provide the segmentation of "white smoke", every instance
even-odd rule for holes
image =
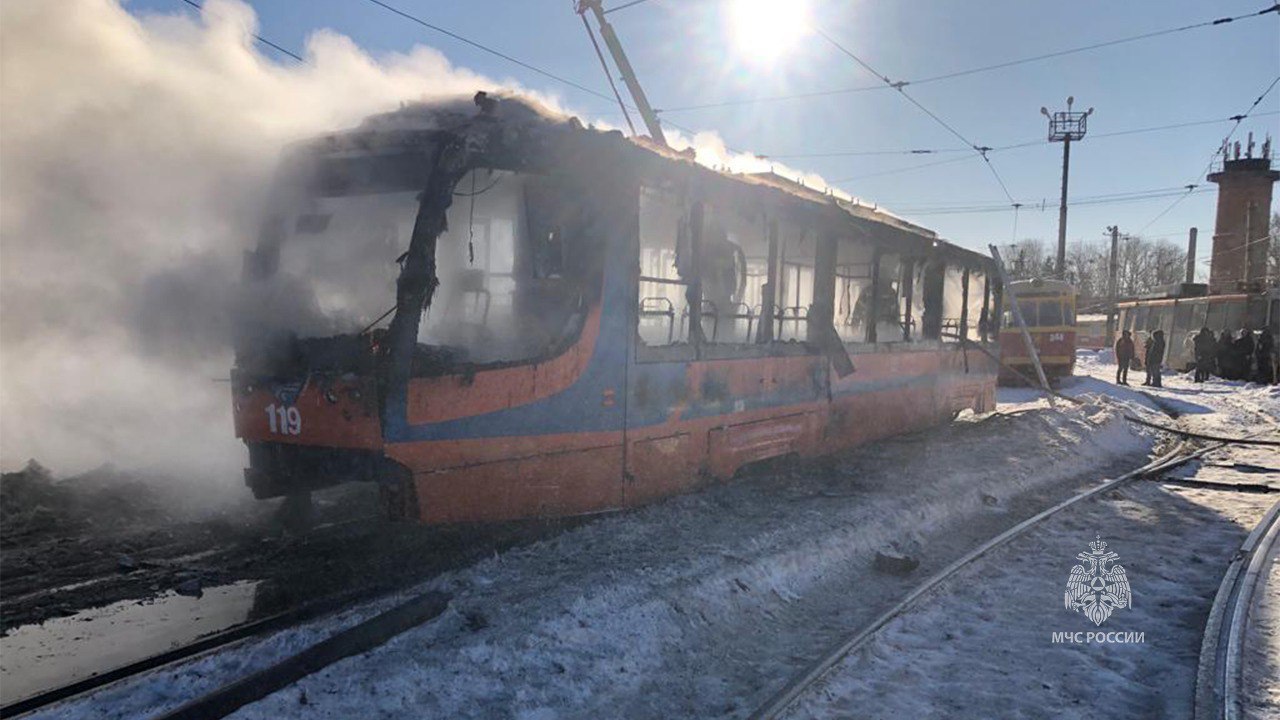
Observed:
[[[322,30],[308,38],[305,64],[266,59],[253,44],[257,18],[249,7],[235,0],[209,0],[199,18],[181,13],[138,18],[112,0],[11,0],[0,6],[0,376],[0,463],[11,468],[33,457],[65,474],[109,462],[234,486],[245,457],[232,429],[227,373],[230,365],[228,304],[243,252],[253,242],[271,173],[283,144],[315,134],[354,125],[367,115],[393,109],[403,102],[504,88],[559,110],[556,100],[452,66],[439,51],[426,47],[374,59],[341,35]],[[733,156],[713,134],[699,134],[692,141],[704,163],[754,171],[768,168],[751,156]]]

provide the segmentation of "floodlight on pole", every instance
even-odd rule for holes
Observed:
[[[1059,214],[1058,248],[1055,269],[1056,276],[1060,279],[1065,279],[1066,231],[1070,146],[1071,142],[1083,139],[1087,131],[1087,118],[1095,111],[1092,107],[1084,112],[1073,112],[1074,95],[1067,98],[1067,111],[1050,112],[1048,108],[1041,106],[1040,113],[1049,119],[1049,142],[1063,142],[1063,162],[1061,196]]]

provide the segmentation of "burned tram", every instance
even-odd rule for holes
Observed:
[[[988,258],[941,241],[931,232],[855,203],[846,203],[773,176],[729,175],[700,166],[689,156],[547,114],[520,100],[480,96],[472,102],[407,107],[296,148],[287,155],[260,242],[245,258],[245,307],[232,378],[235,430],[250,449],[246,483],[258,498],[294,496],[345,481],[376,481],[390,515],[427,523],[491,521],[588,513],[635,505],[729,476],[746,463],[786,454],[815,455],[947,421],[962,409],[993,410],[997,365],[973,343],[995,352],[1001,292]]]

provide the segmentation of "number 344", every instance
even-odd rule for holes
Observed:
[[[299,435],[301,431],[302,421],[300,412],[296,406],[287,406],[271,404],[266,407],[265,411],[268,416],[269,428],[271,433],[290,435]]]

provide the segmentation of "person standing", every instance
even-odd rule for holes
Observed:
[[[1155,330],[1146,344],[1145,348],[1144,361],[1146,368],[1146,379],[1142,385],[1158,388],[1162,386],[1161,370],[1166,346],[1162,330]]]
[[[1211,330],[1206,325],[1194,337],[1195,374],[1194,382],[1201,383],[1208,379],[1215,368],[1217,348],[1217,342]]]
[[[1220,334],[1217,345],[1217,364],[1219,376],[1227,380],[1231,380],[1236,379],[1235,376],[1233,360],[1233,339],[1229,330],[1223,329]]]
[[[1127,374],[1135,354],[1135,346],[1129,330],[1124,330],[1121,337],[1116,340],[1114,347],[1114,351],[1117,363],[1116,385],[1128,385]]]
[[[1255,350],[1259,382],[1273,384],[1277,383],[1276,352],[1274,338],[1269,330],[1265,329],[1260,333]]]
[[[1255,345],[1252,331],[1247,327],[1241,329],[1239,337],[1235,342],[1235,353],[1237,365],[1238,379],[1248,381],[1253,378],[1253,365],[1255,350]]]

